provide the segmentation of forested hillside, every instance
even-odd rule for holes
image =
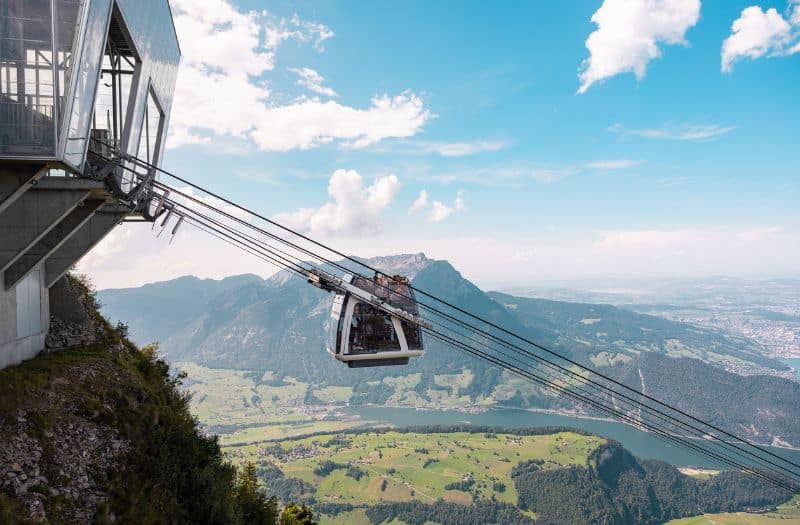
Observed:
[[[539,525],[554,525],[566,523],[603,523],[611,525],[636,525],[660,524],[671,519],[705,513],[750,510],[771,507],[790,499],[791,493],[760,482],[749,476],[733,471],[723,472],[706,480],[698,480],[684,475],[666,463],[655,461],[639,461],[617,443],[612,442],[599,448],[592,453],[587,466],[558,469],[544,469],[533,461],[516,466],[513,475],[519,495],[520,508],[536,510]]]

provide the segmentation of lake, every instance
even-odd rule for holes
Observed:
[[[607,421],[588,419],[534,412],[516,409],[498,409],[479,414],[471,414],[453,411],[416,410],[409,408],[369,407],[351,407],[346,409],[347,413],[359,416],[366,420],[384,422],[400,427],[423,425],[449,425],[466,424],[516,428],[527,427],[558,426],[577,428],[616,440],[637,456],[641,458],[662,460],[677,466],[690,466],[706,468],[723,468],[717,462],[698,455],[692,451],[668,442],[655,435],[642,432],[624,424]],[[795,462],[800,462],[800,451],[789,450],[767,447],[770,451]]]
[[[785,363],[794,369],[798,377],[799,380],[800,378],[800,358],[784,358],[780,360]]]

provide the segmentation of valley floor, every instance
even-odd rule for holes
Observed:
[[[456,406],[470,406],[459,395],[459,386],[472,379],[462,375],[436,376],[437,384],[450,386],[449,394],[443,390],[436,406],[417,406],[434,411],[414,411],[413,377],[390,378],[395,391],[393,401],[407,408],[345,408],[352,394],[352,387],[313,387],[290,377],[276,378],[268,374],[210,368],[183,362],[178,367],[188,374],[187,384],[193,394],[192,409],[206,429],[219,435],[226,455],[236,463],[254,462],[271,493],[293,501],[311,497],[319,504],[332,505],[333,513],[320,513],[321,525],[366,525],[372,523],[366,511],[371,506],[395,502],[415,502],[430,504],[438,500],[469,505],[476,501],[495,501],[516,506],[517,494],[510,474],[513,467],[525,460],[538,460],[554,468],[585,464],[587,455],[603,442],[602,438],[565,433],[543,436],[521,436],[455,433],[413,434],[388,431],[339,434],[375,424],[390,412],[408,415],[395,422],[400,425],[430,424],[438,419],[441,424],[462,425],[486,420],[495,414],[488,403],[473,403],[473,413],[451,411]],[[772,514],[719,514],[679,520],[674,524],[800,524],[800,510],[788,503]],[[629,433],[628,438],[595,428],[591,430],[641,447],[640,440],[658,440],[625,426],[604,421],[582,420],[582,425],[614,425]],[[558,424],[577,426],[565,417],[539,413],[536,426]],[[686,452],[666,449],[651,456],[669,460],[686,457]],[[403,525],[401,521],[393,520],[390,525]],[[706,471],[698,470],[700,478]]]
[[[667,525],[800,525],[800,497],[796,497],[791,501],[778,507],[777,511],[761,514],[739,513],[708,514],[700,516],[670,521]]]

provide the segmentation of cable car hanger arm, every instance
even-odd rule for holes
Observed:
[[[325,291],[343,294],[349,294],[357,298],[361,301],[389,314],[424,328],[431,329],[432,325],[421,317],[405,311],[392,305],[371,293],[353,284],[347,280],[332,275],[318,268],[314,268],[307,271],[307,281],[311,284]]]

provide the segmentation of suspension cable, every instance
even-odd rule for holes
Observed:
[[[566,357],[559,354],[491,322],[418,288],[411,286],[410,288],[429,298],[454,310],[513,337],[602,379],[617,385],[635,394],[728,436],[759,451],[765,453],[793,466],[800,466],[793,462],[774,453],[667,404]],[[475,326],[432,308],[424,303],[418,301],[419,305],[438,315],[456,322],[470,330],[480,333],[508,348],[517,349],[549,366],[554,366],[562,372],[569,374],[583,383],[589,382],[604,392],[617,395],[641,409],[664,415],[670,419],[671,424],[679,424],[686,428],[686,424],[675,418],[599,383],[593,381],[574,371],[545,359]],[[283,269],[292,269],[301,276],[306,276],[308,269],[286,258],[289,254],[273,246],[269,250],[279,250],[283,255],[279,257],[274,251],[270,251],[271,255],[260,255],[251,248],[260,244],[258,240],[224,225],[218,221],[208,223],[209,216],[200,215],[200,219],[194,217],[191,222],[197,227],[219,238],[219,227],[227,231],[227,238],[222,239],[232,245],[231,235],[244,235],[248,242],[243,246],[238,243],[234,245]],[[231,201],[176,175],[133,157],[134,161],[162,173],[209,195],[228,205],[262,220],[343,258],[380,274],[380,272],[365,262],[340,252]],[[220,214],[239,223],[325,263],[346,271],[353,271],[332,261],[251,224],[163,183],[155,182],[161,189],[175,191],[183,197],[207,207]],[[769,463],[782,470],[796,474],[752,452],[740,448],[734,443],[730,443],[713,435],[709,436],[721,443],[738,449],[756,460]],[[621,413],[616,416],[636,426],[640,426],[642,421],[631,420],[627,414]],[[573,397],[569,390],[556,385],[557,392]],[[604,405],[596,407],[602,411],[607,411],[608,407]],[[704,432],[694,426],[690,426],[695,431]],[[181,205],[184,210],[192,210],[187,206]],[[213,228],[217,228],[217,235],[212,232]],[[503,366],[507,371],[509,366]]]
[[[588,404],[604,412],[609,413],[608,407],[598,405],[596,401],[588,402],[586,395],[592,395],[581,388],[568,385],[565,389],[552,381],[552,376],[544,379],[539,376],[535,376],[541,381],[547,381],[550,388],[563,395],[582,401],[582,404]],[[617,410],[612,410],[610,413],[623,421],[638,427],[644,427],[663,437],[664,431],[656,427],[648,421],[644,421],[640,414],[640,420],[631,419],[628,415]],[[716,452],[715,458],[729,465],[746,469],[741,463],[735,462],[731,462],[730,456],[721,456]],[[225,226],[214,220],[215,225],[222,226],[230,233],[244,237],[251,243],[254,238]],[[570,388],[576,389],[582,393],[579,397],[574,396]],[[480,342],[465,334],[459,332],[459,335],[464,336],[479,344]],[[656,417],[662,421],[675,425],[675,421],[667,421],[662,417]],[[675,442],[675,434],[670,434],[670,440]],[[507,371],[509,367],[507,360],[503,366]],[[284,260],[282,264],[292,264],[291,262]],[[697,445],[693,444],[692,449],[697,451]],[[302,271],[298,271],[299,276],[305,275]],[[439,334],[438,340],[442,340],[442,334]],[[720,441],[724,444],[729,445],[726,441]],[[529,376],[525,376],[529,379],[534,379]],[[250,249],[246,251],[253,253]],[[683,422],[678,421],[679,424]]]

